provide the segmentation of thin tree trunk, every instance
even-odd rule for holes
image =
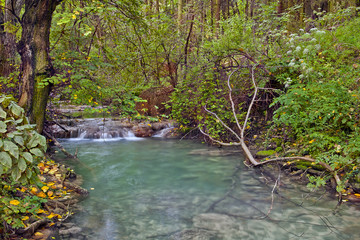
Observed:
[[[179,34],[181,32],[182,16],[183,9],[184,5],[184,0],[178,0],[178,14],[177,19],[178,17],[177,21],[178,19],[178,30]]]
[[[5,25],[15,26],[18,20],[17,18],[19,15],[22,7],[24,3],[24,0],[15,1],[13,0],[6,0],[3,4],[4,9],[0,9],[0,76],[7,76],[16,69],[14,68],[15,62],[15,57],[17,52],[16,47],[16,39],[15,32],[10,32],[6,29]]]

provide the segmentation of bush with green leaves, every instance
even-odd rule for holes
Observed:
[[[41,203],[46,200],[41,199],[36,196],[31,196],[15,197],[20,194],[21,196],[30,184],[39,183],[37,165],[43,157],[47,147],[45,138],[34,130],[35,125],[30,125],[28,120],[25,116],[24,111],[21,107],[17,105],[12,97],[2,95],[0,98],[0,186],[0,217],[1,221],[0,230],[10,228],[19,228],[24,227],[24,215],[36,215],[36,211],[41,207]]]
[[[29,124],[28,120],[25,116],[24,111],[20,106],[18,106],[12,98],[7,96],[1,96],[0,101],[0,176],[2,180],[24,183],[34,182],[37,178],[37,168],[36,166],[40,159],[44,157],[44,153],[47,146],[45,137],[39,134],[34,130],[34,126]]]
[[[284,84],[286,90],[274,101],[272,106],[277,107],[274,118],[275,126],[282,127],[290,140],[286,144],[290,147],[296,146],[301,154],[308,154],[320,161],[327,163],[337,172],[343,173],[343,183],[355,176],[360,163],[359,124],[360,117],[359,112],[360,97],[358,76],[360,75],[360,69],[357,63],[360,53],[358,42],[360,37],[356,29],[360,28],[360,18],[355,18],[349,21],[344,21],[335,28],[330,29],[313,28],[308,31],[300,30],[297,34],[292,34],[287,38],[283,38],[283,68],[278,71],[278,80]],[[326,182],[322,178],[310,178],[316,187]],[[339,191],[346,185],[338,187]]]

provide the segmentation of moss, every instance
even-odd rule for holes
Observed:
[[[276,153],[276,151],[274,150],[263,150],[265,151],[260,151],[256,153],[257,156],[261,156],[265,157],[266,156],[270,156]]]
[[[301,169],[305,170],[309,168],[310,168],[321,171],[325,171],[326,169],[322,166],[318,164],[312,162],[304,161],[300,161],[298,162],[297,162],[295,166],[299,169]]]

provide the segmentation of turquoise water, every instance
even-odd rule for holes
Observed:
[[[63,141],[64,147],[73,152],[78,149],[78,158],[88,166],[69,164],[74,166],[77,173],[84,177],[84,187],[90,191],[90,196],[80,203],[82,210],[69,219],[82,229],[81,234],[74,239],[205,239],[356,239],[360,239],[360,212],[358,206],[345,204],[336,209],[337,201],[325,192],[310,192],[302,185],[288,179],[279,173],[277,167],[265,172],[260,170],[250,169],[243,165],[242,155],[221,156],[223,150],[190,141],[133,138],[129,140],[122,140],[110,142],[92,141]],[[276,179],[280,188],[273,189]]]

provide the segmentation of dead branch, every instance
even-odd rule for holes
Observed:
[[[45,135],[54,142],[55,146],[57,146],[66,156],[70,158],[77,159],[77,157],[76,156],[71,154],[67,151],[66,150],[57,140],[56,138],[55,138],[51,135],[45,131],[43,131],[44,135]]]
[[[229,89],[229,99],[231,104],[232,110],[233,115],[237,126],[240,132],[240,137],[237,133],[221,120],[221,119],[216,113],[209,110],[204,106],[205,111],[209,113],[215,117],[221,124],[235,136],[239,141],[237,142],[226,143],[215,139],[205,132],[199,127],[200,132],[211,140],[221,145],[226,146],[233,146],[240,145],[245,154],[246,158],[251,162],[252,166],[257,167],[267,164],[281,161],[296,160],[301,160],[319,164],[325,168],[329,172],[333,175],[337,185],[341,185],[341,180],[337,174],[328,164],[321,162],[317,161],[314,159],[306,157],[287,157],[275,158],[262,162],[255,159],[245,142],[244,131],[245,133],[246,126],[251,114],[251,110],[256,100],[257,95],[260,88],[258,88],[255,78],[254,69],[255,68],[261,65],[261,68],[267,73],[272,74],[267,70],[260,64],[248,54],[244,52],[244,56],[249,60],[255,63],[256,65],[251,67],[251,71],[250,72],[251,76],[251,80],[254,88],[254,93],[250,104],[247,110],[246,116],[244,121],[242,125],[240,124],[237,116],[234,102],[232,96],[232,88],[230,82],[230,80],[233,74],[241,68],[239,68],[231,72],[227,80],[227,84]],[[269,89],[261,88],[261,90],[267,90]]]

